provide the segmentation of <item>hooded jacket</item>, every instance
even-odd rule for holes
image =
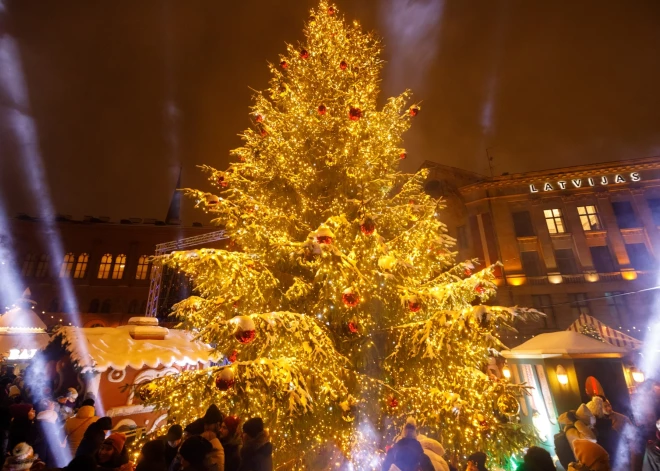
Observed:
[[[420,443],[424,453],[430,460],[435,471],[449,471],[449,466],[444,458],[445,450],[441,443],[434,439],[428,437],[417,432],[415,417],[407,417],[406,425],[410,426],[411,425],[415,427],[415,437]],[[405,424],[404,427],[396,439],[397,442],[406,437]]]
[[[240,471],[273,471],[272,454],[273,447],[270,442],[268,433],[264,430],[255,437],[244,441],[243,446],[240,451],[241,463]]]
[[[225,458],[224,449],[220,441],[212,431],[205,431],[201,436],[209,441],[213,448],[212,452],[207,455],[209,461],[212,466],[221,471],[225,469]]]
[[[88,427],[99,419],[99,417],[94,415],[96,410],[91,406],[82,406],[75,415],[66,420],[64,427],[64,432],[72,454],[75,455],[76,452],[81,442]]]

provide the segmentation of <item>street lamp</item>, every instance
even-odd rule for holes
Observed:
[[[556,369],[556,373],[558,382],[562,385],[564,385],[568,384],[568,377],[567,373],[565,369],[562,365],[558,365]]]

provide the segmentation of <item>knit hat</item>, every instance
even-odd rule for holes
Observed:
[[[28,419],[28,414],[33,408],[32,404],[26,403],[22,403],[20,404],[14,404],[10,406],[10,414],[12,418],[17,419]]]
[[[200,418],[187,425],[184,430],[189,434],[192,435],[199,435],[204,432],[204,422],[203,418]]]
[[[603,407],[603,399],[595,395],[586,405],[590,412],[597,418],[601,418],[604,416]]]
[[[236,434],[238,427],[240,423],[240,418],[236,416],[226,416],[223,422],[226,426],[229,431],[230,436],[234,436]]]
[[[82,403],[82,406],[90,406],[94,407],[95,403],[94,399],[90,398],[86,398]]]
[[[255,417],[248,420],[244,423],[242,428],[244,433],[248,434],[252,438],[254,438],[262,432],[264,431],[264,423],[262,419],[258,417]]]
[[[170,427],[167,432],[166,436],[166,440],[169,441],[174,441],[178,440],[182,438],[183,430],[182,426],[178,424],[175,424]]]
[[[126,435],[119,433],[113,433],[105,439],[103,443],[111,445],[115,450],[118,454],[122,452],[126,439]]]
[[[588,440],[577,439],[573,443],[575,456],[578,461],[589,468],[592,471],[610,471],[609,456],[606,450],[599,445]]]
[[[17,385],[11,385],[9,388],[9,392],[8,394],[9,398],[10,398],[22,395],[21,394],[21,392]]]
[[[187,461],[196,467],[201,467],[205,459],[207,454],[211,452],[213,448],[209,441],[199,436],[193,436],[184,441],[179,450],[180,455]]]
[[[107,417],[102,417],[95,422],[99,429],[104,430],[111,430],[112,428],[112,420],[111,418],[106,416]]]
[[[469,456],[468,455],[467,461],[471,461],[475,463],[476,464],[479,471],[485,471],[486,469],[485,464],[487,459],[487,455],[485,453],[481,452],[476,452]]]
[[[29,470],[37,457],[34,453],[32,447],[23,442],[16,445],[12,451],[11,457],[9,459],[8,468],[11,470]]]
[[[224,416],[219,409],[215,404],[211,404],[208,408],[203,418],[205,424],[211,424],[223,422]]]
[[[157,460],[162,459],[166,451],[166,446],[164,441],[159,439],[148,441],[141,449],[142,458],[148,462]]]
[[[68,388],[66,393],[65,394],[66,397],[74,401],[78,398],[78,393],[76,389],[72,387]]]

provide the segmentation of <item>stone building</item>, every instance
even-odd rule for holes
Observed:
[[[520,334],[507,339],[507,343],[517,344],[537,333],[565,329],[581,314],[588,314],[613,327],[642,338],[648,320],[656,308],[657,260],[660,244],[660,158],[647,158],[613,163],[578,166],[494,177],[486,177],[431,162],[423,164],[431,170],[425,189],[433,196],[445,196],[449,207],[440,216],[457,240],[457,250],[461,259],[477,257],[485,266],[500,261],[503,266],[498,272],[499,292],[493,304],[534,306],[548,315],[541,323],[519,325]]]

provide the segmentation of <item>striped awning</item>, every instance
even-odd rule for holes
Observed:
[[[582,313],[578,318],[567,330],[577,332],[581,332],[583,328],[589,326],[595,329],[600,335],[603,340],[613,345],[631,350],[635,350],[642,347],[642,343],[641,341],[612,328],[591,316]]]

